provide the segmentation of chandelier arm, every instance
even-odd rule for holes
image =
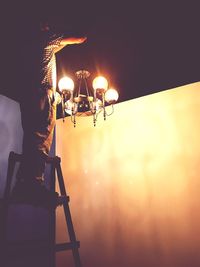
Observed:
[[[94,98],[94,102],[98,101],[97,100],[96,90],[93,90]]]
[[[94,108],[93,109],[92,104],[90,104],[90,110],[93,116],[94,115],[96,114],[96,107]],[[89,114],[88,116],[90,116]]]
[[[109,116],[113,114],[114,112],[114,105],[113,104],[111,105],[112,109],[111,113],[107,113],[106,111],[106,116]]]
[[[79,83],[77,94],[77,98],[80,94],[81,88],[82,78],[81,80],[80,78]]]
[[[62,117],[64,123],[65,120],[65,113],[64,100],[64,94],[62,94],[61,98],[62,112]]]
[[[71,121],[74,125],[74,129],[76,126],[76,116],[75,115],[71,115]]]
[[[105,95],[104,92],[102,96],[103,108],[103,115],[105,121],[106,119],[106,117],[107,113],[106,115],[105,102]]]
[[[97,114],[95,112],[93,115],[93,122],[94,126],[96,126],[97,118]]]
[[[85,77],[83,78],[86,90],[87,94],[87,96],[89,96],[89,92],[87,82]]]
[[[85,112],[84,112],[78,116],[81,116],[79,117],[84,116],[91,116],[89,115]]]
[[[95,114],[96,116],[96,121],[98,117],[100,113],[100,112],[99,112]]]

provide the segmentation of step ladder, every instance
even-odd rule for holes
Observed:
[[[50,190],[55,191],[55,187],[56,177],[57,177],[59,186],[61,203],[63,207],[66,223],[67,229],[70,242],[56,244],[56,214],[55,209],[51,212],[50,217],[50,227],[51,235],[50,239],[51,261],[51,267],[56,267],[55,260],[55,253],[60,251],[71,250],[72,252],[75,267],[81,267],[81,262],[79,253],[80,243],[76,238],[69,206],[69,197],[67,194],[64,182],[61,166],[61,159],[57,156],[55,157],[48,157],[46,161],[47,164],[50,164]],[[12,152],[10,152],[8,160],[7,178],[4,192],[4,196],[1,202],[2,223],[1,228],[2,231],[1,236],[1,251],[5,249],[6,243],[6,228],[8,209],[10,204],[12,204],[12,200],[10,200],[10,193],[11,189],[12,179],[14,172],[16,163],[21,161],[22,155]],[[17,246],[25,251],[30,244],[26,244],[26,242],[19,244],[15,244]],[[40,246],[43,247],[47,244],[44,243],[38,244],[31,244],[33,249],[40,249]]]

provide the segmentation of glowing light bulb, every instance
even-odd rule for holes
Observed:
[[[113,104],[117,102],[119,95],[117,91],[118,90],[116,90],[112,88],[110,89],[108,89],[105,94],[105,101],[110,104]]]
[[[102,89],[101,90],[103,89],[105,92],[108,88],[108,82],[105,77],[101,76],[96,77],[93,81],[93,85],[92,83],[94,90]]]
[[[74,83],[72,79],[66,76],[62,78],[61,78],[58,83],[59,90],[62,92],[65,91],[73,91],[74,89]]]
[[[65,111],[67,114],[72,115],[72,111],[74,108],[74,103],[72,101],[68,100],[67,100],[64,105]]]

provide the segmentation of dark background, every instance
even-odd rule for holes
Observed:
[[[51,20],[55,26],[56,30],[64,30],[70,35],[85,35],[89,38],[86,44],[67,47],[58,54],[58,76],[60,77],[64,71],[72,75],[77,70],[84,68],[94,73],[99,71],[106,74],[113,85],[119,90],[120,96],[119,101],[123,101],[175,87],[194,82],[199,81],[200,66],[200,45],[199,30],[200,20],[198,2],[188,1],[137,1],[93,1],[89,2],[83,1],[56,1],[52,4],[48,1],[37,3],[37,1],[11,1],[1,1],[0,12],[1,53],[0,62],[0,93],[17,101],[25,94],[24,90],[29,90],[19,82],[20,70],[20,63],[19,52],[29,38],[41,19]],[[12,122],[16,117],[9,105],[4,115],[6,122],[14,128],[17,121]],[[10,150],[9,144],[1,155],[4,160],[6,152]],[[12,140],[18,136],[15,129],[14,137],[8,136],[12,146]],[[31,215],[35,218],[41,218],[35,214]],[[15,233],[19,233],[14,226]],[[139,254],[140,260],[143,255]],[[0,130],[6,126],[2,125]]]
[[[6,2],[1,4],[1,71],[1,78],[0,93],[16,100],[23,94],[23,88],[18,81],[20,69],[20,61],[17,56],[19,49],[30,36],[35,25],[39,25],[41,19],[50,20],[58,31],[64,31],[71,35],[84,35],[88,37],[87,43],[80,45],[68,46],[57,55],[58,73],[58,78],[65,72],[71,74],[80,69],[87,69],[94,75],[99,71],[107,76],[111,85],[117,88],[120,94],[119,102],[190,83],[199,81],[200,73],[200,35],[199,30],[200,20],[198,2],[185,1],[117,1],[106,1],[56,1],[52,3],[45,1],[38,3],[28,1],[24,2],[18,1],[11,3]]]

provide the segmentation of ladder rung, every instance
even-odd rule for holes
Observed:
[[[58,252],[66,250],[70,250],[74,248],[80,248],[80,243],[81,242],[77,241],[73,243],[72,242],[57,244],[55,246],[55,251]]]
[[[58,197],[60,202],[64,203],[62,204],[69,202],[70,201],[70,197],[68,196],[64,196],[62,195]]]
[[[20,162],[22,158],[22,154],[18,154],[12,151],[11,153],[10,151],[10,155],[8,156],[10,156],[10,160],[12,160],[16,162]]]
[[[9,252],[13,254],[17,254],[21,252],[25,252],[28,253],[28,252],[33,250],[35,251],[39,251],[42,249],[47,249],[51,247],[51,244],[46,241],[47,242],[41,241],[36,242],[30,241],[23,241],[19,242],[10,242],[6,244],[7,250],[9,250]],[[55,246],[55,251],[57,252],[66,250],[70,250],[74,248],[80,248],[80,242],[78,241],[74,241],[76,242],[69,242],[57,244]]]
[[[10,151],[10,159],[16,162],[20,162],[22,160],[23,156],[22,154],[19,154],[12,151],[11,153]],[[48,156],[45,161],[47,163],[51,164],[56,163],[60,163],[61,160],[60,157],[57,156],[53,157]]]
[[[6,204],[8,205],[8,204],[10,205],[15,204],[13,205],[20,204],[26,204],[33,205],[34,207],[34,203],[29,201],[26,201],[26,199],[22,200],[17,200],[10,198],[6,199],[0,199],[0,207]],[[62,195],[58,197],[59,201],[58,199],[59,205],[63,205],[68,202],[70,201],[70,197],[68,196],[62,196]],[[37,206],[39,206],[38,204]]]

